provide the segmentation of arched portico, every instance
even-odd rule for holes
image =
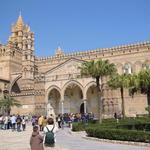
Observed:
[[[83,88],[82,84],[75,80],[70,80],[72,81],[67,81],[69,82],[65,83],[62,89],[62,97],[64,97],[65,91],[67,87],[73,85],[77,85],[81,90],[83,95],[84,91],[83,93]]]
[[[91,112],[95,114],[97,117],[99,114],[99,105],[98,92],[96,87],[96,83],[95,82],[91,82],[85,87],[86,99],[86,103],[87,109],[89,113]]]
[[[47,102],[46,100],[47,106],[47,115],[54,114],[54,115],[57,114],[61,113],[61,101],[60,103],[61,99],[61,91],[59,87],[55,86],[51,86],[47,91],[47,100],[46,98]]]
[[[79,113],[80,111],[80,107],[83,102],[83,87],[79,82],[75,81],[70,81],[64,85],[62,93],[63,93],[63,98],[64,96],[63,103],[63,112],[66,113]]]

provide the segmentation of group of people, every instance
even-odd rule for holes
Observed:
[[[57,116],[53,116],[51,113],[49,116],[31,116],[25,115],[27,116],[13,115],[0,115],[0,129],[6,130],[11,129],[13,130],[11,131],[19,131],[17,132],[24,131],[26,128],[26,124],[31,121],[33,127],[33,131],[31,136],[30,141],[31,150],[42,150],[46,149],[50,147],[50,149],[55,149],[55,141],[56,143],[55,133],[59,130],[57,129],[62,128],[63,130],[64,126],[72,127],[71,126],[72,122],[87,122],[95,117],[94,116],[92,113],[81,114],[79,113],[73,114],[75,113],[66,113],[64,114],[58,114]]]
[[[76,114],[70,113],[66,113],[64,114],[58,114],[58,115],[54,117],[52,114],[47,117],[45,116],[33,116],[31,120],[32,120],[33,132],[30,139],[31,150],[43,150],[48,148],[49,149],[55,149],[55,144],[56,140],[55,137],[55,133],[59,130],[57,129],[62,128],[63,130],[64,126],[66,126],[71,127],[71,123],[74,122],[87,122],[92,119],[94,119],[94,114],[92,113],[83,114],[77,113]],[[55,122],[57,123],[54,123]]]
[[[32,116],[31,122],[32,120],[32,126],[37,125],[39,126],[41,132],[42,130],[43,132],[43,128],[46,126],[47,122],[47,118],[53,118],[55,122],[56,121],[58,124],[58,128],[62,128],[63,130],[64,126],[71,127],[71,123],[74,122],[79,122],[88,123],[89,121],[94,119],[94,114],[92,113],[87,113],[83,114],[79,113],[65,113],[63,114],[58,114],[57,116],[53,116],[51,113],[50,115],[46,117],[47,116]]]
[[[64,125],[68,125],[68,127],[71,127],[71,123],[74,122],[79,122],[88,123],[89,121],[94,119],[94,115],[91,111],[91,113],[87,113],[81,114],[82,113],[77,113],[73,114],[75,113],[71,113],[59,114],[56,118],[57,123],[58,121],[58,126],[59,128],[63,128]]]
[[[26,128],[26,124],[29,120],[29,117],[27,116],[13,115],[0,115],[0,129],[6,130],[11,129],[13,130],[11,131],[19,131],[17,132],[24,131]]]

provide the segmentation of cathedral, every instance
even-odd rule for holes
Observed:
[[[65,54],[63,50],[59,47],[53,56],[41,58],[34,55],[34,33],[31,31],[29,25],[24,24],[21,14],[16,23],[12,25],[12,31],[5,46],[0,43],[0,96],[1,98],[8,95],[19,101],[22,105],[20,108],[12,107],[12,113],[27,114],[46,115],[64,113],[84,113],[93,112],[97,117],[99,114],[99,101],[97,96],[96,83],[94,79],[90,77],[83,78],[79,78],[80,73],[79,66],[86,61],[102,59],[108,59],[110,62],[115,64],[119,73],[137,73],[144,67],[150,68],[150,42],[143,42],[106,48],[97,49]],[[105,85],[104,93],[102,97],[103,103],[103,118],[113,117],[114,112],[119,113],[122,111],[121,104],[121,98],[119,89],[113,90],[106,86]],[[133,97],[129,96],[127,88],[125,91],[125,112],[126,116],[132,116],[136,114],[146,114],[145,108],[148,105],[146,96],[141,94],[137,94]],[[104,80],[106,83],[107,79]]]

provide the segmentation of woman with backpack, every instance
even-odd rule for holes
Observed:
[[[55,134],[58,130],[58,128],[54,123],[54,122],[53,118],[48,118],[47,123],[47,124],[44,128],[43,133],[44,131],[44,142],[45,148],[50,150],[51,148],[51,150],[55,149],[55,145],[56,141]]]

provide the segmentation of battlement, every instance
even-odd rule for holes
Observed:
[[[144,41],[146,42],[142,42],[131,44],[122,45],[108,48],[99,48],[97,49],[84,51],[71,53],[67,54],[65,54],[57,56],[58,55],[54,56],[50,56],[41,58],[37,57],[36,58],[35,60],[38,62],[42,62],[47,61],[63,59],[68,58],[76,57],[80,57],[82,59],[83,56],[87,56],[96,55],[97,58],[97,55],[101,55],[102,57],[106,56],[107,53],[107,56],[113,56],[113,55],[121,53],[123,50],[123,54],[128,52],[129,53],[134,53],[136,50],[136,52],[140,50],[141,49],[146,48],[146,50],[149,50],[150,48],[150,41]]]

